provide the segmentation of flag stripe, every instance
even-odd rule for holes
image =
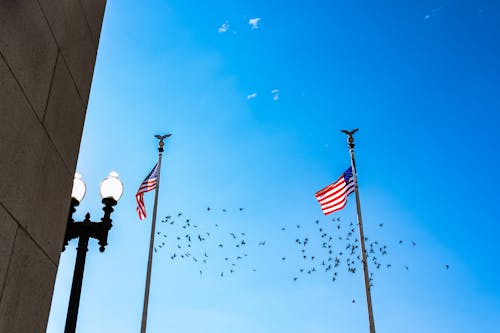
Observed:
[[[348,189],[344,195],[340,198],[339,198],[335,201],[327,204],[323,204],[322,207],[324,209],[330,209],[335,208],[339,206],[342,206],[342,207],[335,210],[338,210],[342,208],[343,208],[343,203],[345,206],[346,199],[347,201],[347,196],[354,191],[354,185],[353,187]]]
[[[315,195],[319,203],[324,214],[327,215],[334,212],[344,208],[347,202],[347,198],[350,194],[356,190],[356,185],[354,181],[351,167],[349,167],[339,178],[338,180],[322,189],[317,191]]]
[[[316,197],[324,195],[326,192],[330,190],[334,187],[340,182],[343,177],[343,176],[344,175],[340,176],[338,180],[337,180],[332,184],[331,184],[324,188],[320,190],[316,193]]]
[[[319,199],[317,200],[322,200],[323,198],[332,196],[344,189],[345,185],[345,181],[342,176],[337,182],[328,186],[328,190],[324,192],[320,195],[316,195],[316,197]]]
[[[140,220],[144,220],[147,216],[144,201],[144,193],[154,190],[157,186],[158,168],[158,162],[141,184],[136,195],[137,208],[136,209]]]
[[[347,186],[342,187],[341,189],[331,194],[330,196],[324,197],[321,199],[317,199],[319,200],[321,204],[327,204],[338,199],[339,198],[344,197],[349,187],[353,184],[353,180],[351,179],[347,185]]]

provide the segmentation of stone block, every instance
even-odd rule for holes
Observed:
[[[31,104],[36,111],[38,118],[42,120],[49,91],[57,53],[57,46],[50,31],[49,27],[36,0],[10,0],[8,1],[0,1],[0,52],[6,60],[23,89]],[[2,100],[2,104],[9,101]]]
[[[43,0],[38,0],[52,30],[71,74],[77,86],[84,105],[87,105],[91,84],[97,50],[97,45],[95,44],[91,34],[90,28],[84,15],[84,12],[79,0],[67,0],[63,1]]]
[[[2,206],[0,204],[0,299],[2,292],[2,288],[9,264],[13,246],[17,228],[18,226],[17,224]]]
[[[96,46],[98,46],[102,25],[107,0],[80,0],[83,9],[92,34],[92,37]]]
[[[58,262],[62,245],[66,224],[74,171],[70,172],[41,124],[29,106],[4,62],[0,60],[0,101],[8,101],[8,103],[0,103],[0,150],[2,154],[0,161],[0,175],[4,181],[0,181],[0,201],[15,218],[42,247],[50,256],[53,262]]]
[[[77,159],[85,117],[85,108],[79,96],[75,85],[62,58],[63,57],[59,57],[57,63],[51,91],[48,102],[44,121],[44,125],[48,133],[67,166],[68,170],[75,170]]]
[[[45,332],[49,311],[56,271],[56,267],[44,253],[22,229],[18,229],[12,253],[12,257],[7,275],[3,294],[0,300],[0,332]]]

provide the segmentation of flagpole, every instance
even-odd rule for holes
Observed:
[[[348,144],[350,155],[352,171],[355,184],[356,188],[355,192],[357,209],[358,224],[359,230],[361,248],[362,256],[362,260],[364,275],[365,288],[367,303],[369,322],[370,333],[375,333],[375,328],[373,312],[371,295],[370,286],[370,280],[369,276],[366,252],[361,210],[359,194],[359,189],[358,184],[356,167],[354,153],[354,141],[353,134],[359,130],[355,129],[351,131],[342,130],[348,137]]]
[[[148,307],[150,286],[152,266],[152,262],[154,243],[157,209],[158,197],[160,185],[161,163],[162,158],[162,154],[164,150],[164,139],[170,137],[171,133],[163,136],[158,135],[154,136],[159,139],[158,154],[158,171],[157,182],[155,190],[154,208],[153,210],[151,230],[150,241],[147,270],[144,300],[142,318],[141,329],[141,333],[146,333]]]

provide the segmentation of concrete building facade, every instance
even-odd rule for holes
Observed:
[[[66,226],[72,185],[89,95],[106,1],[102,0],[0,0],[0,332],[45,332],[48,318],[53,289]]]

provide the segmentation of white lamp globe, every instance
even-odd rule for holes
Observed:
[[[75,174],[73,182],[73,186],[71,196],[73,198],[80,202],[82,201],[85,195],[86,191],[86,187],[85,183],[84,183],[81,175],[77,172],[75,172]]]
[[[117,202],[120,198],[124,189],[123,184],[119,178],[119,174],[115,171],[111,171],[105,179],[101,181],[100,186],[100,194],[102,199],[108,198],[112,198]]]

